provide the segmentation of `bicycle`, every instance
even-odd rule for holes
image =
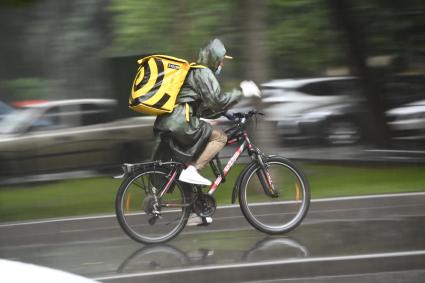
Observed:
[[[121,227],[128,236],[134,240],[146,244],[161,243],[171,240],[183,230],[192,211],[203,217],[212,216],[216,209],[216,202],[213,196],[219,185],[224,182],[230,170],[243,152],[247,151],[251,161],[241,172],[236,180],[232,195],[232,204],[239,198],[239,205],[244,216],[251,225],[260,231],[271,235],[289,232],[298,226],[307,214],[310,202],[310,190],[308,181],[303,172],[290,161],[282,157],[274,155],[266,155],[250,141],[246,127],[253,118],[263,114],[255,110],[224,115],[233,123],[231,127],[225,131],[228,137],[227,145],[239,144],[236,150],[223,169],[218,155],[209,163],[216,179],[205,194],[201,186],[180,182],[177,178],[186,165],[173,161],[164,162],[160,161],[123,165],[123,174],[117,177],[124,179],[117,192],[115,204],[115,208],[118,221]]]

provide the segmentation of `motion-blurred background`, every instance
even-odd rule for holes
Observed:
[[[253,132],[259,143],[264,145],[267,153],[281,154],[297,160],[360,162],[394,162],[416,164],[425,161],[425,2],[420,0],[401,1],[275,0],[182,0],[178,1],[164,0],[147,1],[131,0],[4,0],[0,5],[0,179],[2,186],[40,181],[87,177],[111,168],[118,168],[120,163],[145,160],[150,157],[153,141],[151,129],[154,117],[140,117],[126,107],[130,86],[137,67],[136,60],[144,54],[161,53],[196,61],[199,47],[214,37],[222,39],[234,60],[226,63],[221,76],[223,89],[228,90],[239,85],[240,80],[251,79],[258,83],[263,91],[263,99],[243,102],[235,107],[242,110],[249,106],[260,108],[266,115]]]

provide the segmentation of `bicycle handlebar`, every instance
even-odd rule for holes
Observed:
[[[246,112],[231,112],[229,111],[223,114],[224,117],[231,121],[237,120],[241,121],[244,117],[246,120],[248,119],[255,115],[259,115],[264,116],[264,113],[260,112],[255,109],[253,109]]]

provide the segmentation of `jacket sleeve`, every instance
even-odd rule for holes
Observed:
[[[215,76],[211,70],[207,68],[203,68],[194,70],[191,80],[192,80],[191,84],[195,91],[199,94],[202,101],[201,106],[202,117],[214,118],[214,113],[222,112],[226,110],[239,101],[242,95],[241,91],[236,89],[230,92],[222,92],[219,84]]]

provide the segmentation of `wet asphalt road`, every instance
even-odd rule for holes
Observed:
[[[22,223],[0,223],[0,258],[4,258],[51,267],[82,275],[103,282],[388,282],[425,282],[425,192],[409,195],[393,195],[362,198],[345,198],[313,201],[308,215],[301,226],[294,231],[282,236],[268,236],[251,228],[242,215],[238,207],[224,207],[217,210],[213,224],[207,227],[188,227],[175,239],[164,245],[146,246],[133,242],[122,232],[113,216],[67,219]]]

